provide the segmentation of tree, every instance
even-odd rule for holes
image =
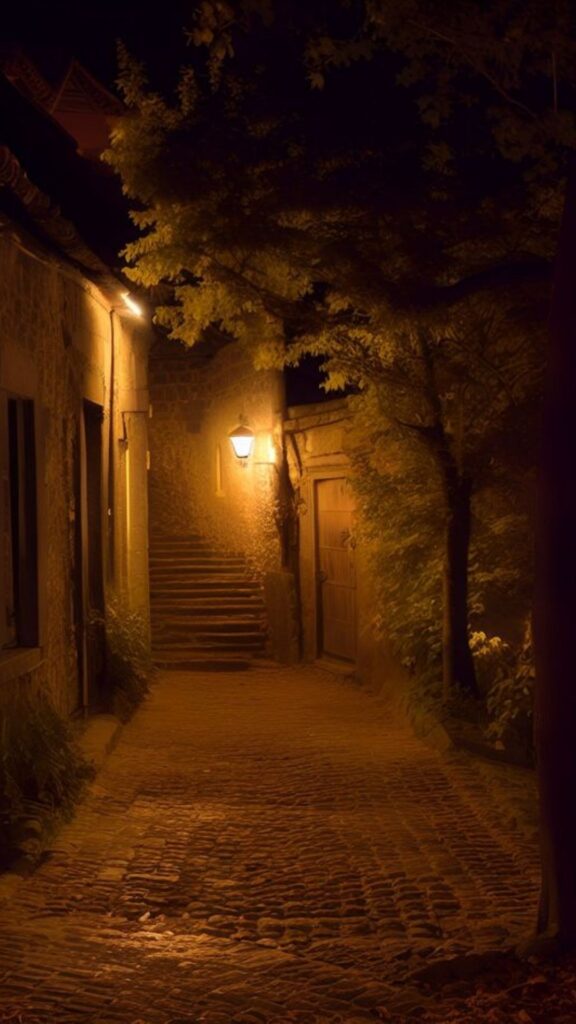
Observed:
[[[535,305],[533,293],[518,289],[504,301],[469,300],[452,309],[449,317],[420,318],[419,326],[396,339],[362,336],[361,352],[342,331],[332,331],[330,337],[319,342],[332,378],[358,384],[366,449],[376,450],[380,476],[386,479],[386,487],[375,490],[370,484],[370,457],[361,453],[355,457],[361,469],[357,488],[386,502],[386,488],[396,492],[394,512],[389,497],[384,519],[373,506],[368,517],[386,535],[392,521],[397,525],[396,560],[406,557],[413,568],[407,572],[394,565],[390,537],[384,547],[391,562],[382,589],[390,598],[390,584],[396,581],[405,591],[393,601],[397,612],[410,593],[415,616],[407,610],[397,618],[412,635],[414,650],[421,646],[408,620],[419,621],[431,651],[441,646],[445,701],[458,692],[477,696],[468,632],[472,614],[479,622],[487,595],[494,599],[498,581],[510,591],[518,591],[518,568],[526,579],[528,568],[518,552],[514,565],[492,564],[498,555],[500,563],[510,562],[496,538],[504,532],[514,530],[520,548],[528,542],[525,510],[512,507],[522,493],[518,477],[527,471],[520,457],[510,458],[510,433],[517,443],[522,431],[531,437],[541,382],[542,354],[541,310]],[[488,496],[494,509],[494,495],[503,496],[514,478],[515,498],[490,512]],[[436,609],[442,609],[442,640],[438,646],[432,620]],[[389,630],[407,658],[407,644],[398,637],[398,622]],[[426,569],[426,563],[440,576],[442,597]],[[469,601],[471,564],[473,569],[474,602]],[[427,617],[424,611],[427,592],[430,602]],[[409,554],[410,546],[417,555],[416,561]]]
[[[574,268],[576,264],[576,180],[572,171],[568,188],[557,260],[550,323],[550,339],[541,450],[541,468],[534,631],[536,660],[536,743],[539,771],[540,807],[543,877],[538,923],[539,932],[564,947],[576,947],[576,826],[572,812],[573,795],[576,785],[576,689],[574,685],[573,652],[574,623],[576,615],[576,542],[574,528],[576,513],[576,480],[574,472],[574,442],[571,428],[576,399],[576,317]]]
[[[424,448],[439,482],[445,525],[443,670],[446,694],[456,687],[476,693],[474,668],[468,642],[468,569],[472,481],[462,416],[454,410],[473,408],[465,398],[471,363],[478,360],[486,378],[486,321],[476,323],[476,342],[465,318],[471,316],[467,296],[492,290],[501,295],[521,275],[542,274],[541,252],[530,253],[528,260],[517,239],[527,229],[517,203],[518,222],[510,226],[510,193],[515,190],[503,161],[487,183],[463,175],[447,187],[444,164],[421,160],[427,141],[411,102],[402,102],[394,82],[397,68],[388,55],[376,55],[372,39],[348,45],[346,74],[311,92],[302,72],[302,54],[311,66],[318,50],[325,57],[332,47],[327,34],[311,45],[324,15],[322,3],[296,16],[291,5],[277,5],[275,19],[254,25],[242,4],[202,3],[193,36],[207,55],[182,72],[172,104],[147,87],[142,70],[122,52],[122,85],[131,115],[116,127],[110,159],[122,175],[125,191],[145,208],[133,216],[143,233],[127,250],[130,272],[141,284],[156,286],[169,280],[175,301],[158,308],[158,318],[174,336],[192,345],[215,323],[226,334],[251,341],[257,360],[279,365],[308,351],[325,357],[332,384],[347,383],[386,395],[385,407],[409,443]],[[328,21],[349,38],[363,25],[364,8],[359,3]],[[477,407],[484,419],[501,404],[501,383]],[[367,103],[367,95],[386,96],[385,114]]]

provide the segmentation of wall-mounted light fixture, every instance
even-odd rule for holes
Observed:
[[[252,452],[254,444],[254,433],[250,428],[245,425],[239,425],[228,434],[235,456],[240,461],[241,465],[245,466],[247,461]]]
[[[136,316],[141,317],[143,314],[143,310],[140,304],[133,298],[129,292],[124,292],[121,297],[127,309],[128,309]]]

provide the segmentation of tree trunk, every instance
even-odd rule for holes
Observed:
[[[418,435],[434,457],[442,482],[445,502],[446,518],[443,581],[443,624],[442,635],[443,691],[445,701],[457,691],[475,697],[479,695],[473,659],[470,649],[468,634],[468,578],[471,525],[471,479],[463,470],[463,416],[459,427],[455,450],[445,430],[432,352],[425,332],[421,331],[418,336],[419,348],[424,374],[425,389],[432,418],[431,426],[417,428]]]
[[[447,517],[446,526],[443,583],[443,690],[445,700],[458,691],[476,697],[478,691],[472,654],[470,650],[468,634],[468,576],[471,523],[471,482],[469,478],[460,474],[455,467],[444,465],[444,483]]]
[[[576,597],[576,483],[574,425],[576,406],[576,174],[573,167],[568,187],[554,277],[551,315],[549,355],[543,419],[538,522],[534,624],[536,675],[535,735],[539,776],[542,859],[542,886],[538,924],[539,933],[555,938],[562,947],[576,947],[576,816],[573,811],[576,792],[576,681],[575,677]]]

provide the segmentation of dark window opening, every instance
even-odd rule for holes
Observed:
[[[33,401],[27,399],[8,397],[2,409],[6,432],[6,442],[3,447],[2,542],[2,583],[4,611],[1,636],[3,648],[38,646],[37,510],[36,497],[36,460]]]
[[[86,498],[88,563],[87,567],[88,589],[88,603],[91,610],[103,613],[104,607],[102,512],[102,432],[103,412],[102,407],[85,399],[84,404],[84,418],[86,465]]]

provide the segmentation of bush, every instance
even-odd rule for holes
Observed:
[[[531,604],[533,529],[530,513],[534,483],[532,443],[518,444],[518,437],[533,439],[535,402],[527,399],[500,416],[469,422],[467,463],[473,479],[471,545],[469,555],[469,618],[473,652],[480,690],[486,700],[490,694],[490,707],[469,703],[457,692],[447,701],[442,692],[443,565],[445,550],[445,500],[437,467],[426,446],[415,442],[393,416],[387,420],[374,387],[349,400],[355,423],[347,441],[352,469],[352,481],[357,497],[365,561],[376,584],[375,613],[371,624],[376,635],[385,638],[402,666],[417,680],[411,700],[424,708],[429,706],[480,725],[488,714],[492,738],[500,743],[499,730],[529,746],[531,719],[530,655],[519,652],[518,625],[527,615]]]
[[[530,762],[534,759],[532,732],[533,728],[534,664],[531,629],[529,621],[526,625],[522,642],[517,649],[496,636],[489,637],[483,632],[472,633],[471,645],[475,659],[480,684],[487,696],[486,700],[489,722],[486,731],[487,738],[497,746],[514,749]]]
[[[148,692],[153,670],[145,626],[142,618],[138,613],[125,611],[113,603],[107,611],[106,622],[106,668],[108,684],[111,690],[112,710],[123,721],[127,721]]]
[[[388,425],[379,435],[375,431],[377,412],[363,395],[355,400],[356,446],[351,445],[352,483],[358,500],[360,539],[371,574],[377,584],[377,603],[371,625],[376,636],[385,636],[403,667],[421,679],[423,689],[434,688],[441,680],[442,608],[442,552],[443,520],[439,490],[430,461],[425,452],[406,445],[401,432]]]
[[[53,815],[69,817],[86,783],[93,775],[93,770],[76,745],[69,725],[58,713],[46,695],[41,693],[21,694],[0,712],[0,846],[2,850],[2,861],[5,866],[20,853],[31,855],[38,851],[41,835]]]

